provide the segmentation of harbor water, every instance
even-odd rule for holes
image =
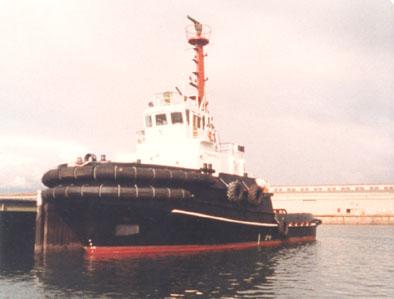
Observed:
[[[42,256],[8,250],[0,255],[0,298],[127,298],[290,298],[376,297],[381,298],[394,298],[394,226],[327,226],[323,225],[318,228],[318,241],[309,244],[271,249],[258,249],[172,256],[131,257],[119,259],[100,259],[88,258],[80,253],[54,253]]]

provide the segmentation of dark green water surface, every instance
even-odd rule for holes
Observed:
[[[394,298],[394,226],[323,226],[318,227],[318,241],[310,244],[272,249],[260,249],[207,253],[191,255],[159,257],[138,257],[118,259],[89,259],[78,253],[61,253],[39,256],[17,253],[0,256],[0,298],[183,298],[328,298],[361,297]]]

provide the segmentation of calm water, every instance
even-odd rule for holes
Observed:
[[[152,298],[178,297],[195,298],[216,298],[307,297],[311,298],[320,297],[365,297],[394,298],[394,226],[320,226],[318,232],[318,241],[312,244],[274,249],[250,250],[181,256],[146,258],[130,258],[118,260],[97,260],[84,258],[82,254],[54,254],[47,256],[0,257],[0,298],[19,298],[66,297],[103,298],[107,297]]]

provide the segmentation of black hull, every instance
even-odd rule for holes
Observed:
[[[151,170],[142,171],[143,166],[138,165],[140,173],[144,173],[145,180],[132,174],[135,184],[127,184],[123,175],[121,184],[115,180],[120,177],[113,171],[107,171],[115,165],[105,164],[107,176],[97,181],[97,173],[89,184],[87,175],[83,179],[83,184],[78,184],[78,177],[68,177],[62,181],[60,175],[54,175],[56,183],[48,183],[52,187],[43,192],[43,201],[51,204],[58,215],[77,237],[88,254],[139,253],[165,253],[246,248],[260,246],[276,246],[286,243],[313,241],[316,237],[316,226],[320,223],[309,214],[287,214],[272,210],[271,193],[260,193],[258,202],[244,200],[236,202],[228,200],[228,187],[230,182],[239,181],[250,190],[254,180],[249,178],[220,174],[218,178],[185,169],[172,169],[167,177],[164,176],[166,169],[160,168],[162,175],[157,181],[152,180]],[[80,169],[73,168],[56,172],[74,175]],[[169,179],[176,172],[178,180],[170,181]],[[122,165],[123,169],[132,169],[133,166]],[[241,192],[237,197],[243,197]]]
[[[316,222],[290,222],[286,233],[281,229],[279,224],[274,222],[250,221],[255,217],[236,217],[223,210],[219,213],[216,207],[205,207],[205,209],[181,206],[169,205],[165,203],[159,205],[153,201],[131,202],[115,205],[109,203],[92,201],[83,203],[66,201],[56,203],[56,209],[64,220],[78,236],[87,253],[92,254],[135,253],[158,253],[234,249],[262,246],[277,246],[284,243],[314,241],[316,236]]]

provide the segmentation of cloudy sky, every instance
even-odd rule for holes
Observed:
[[[106,153],[112,160],[128,158],[133,153],[136,141],[135,132],[142,127],[142,112],[152,95],[178,86],[187,91],[188,76],[194,67],[192,60],[193,52],[185,40],[186,15],[190,14],[212,28],[211,42],[207,49],[208,100],[222,141],[235,141],[246,145],[248,171],[275,184],[394,183],[394,4],[389,0],[370,0],[174,1],[49,0],[25,1],[0,0],[0,191],[39,188],[42,172],[61,163],[71,161],[87,152]]]

